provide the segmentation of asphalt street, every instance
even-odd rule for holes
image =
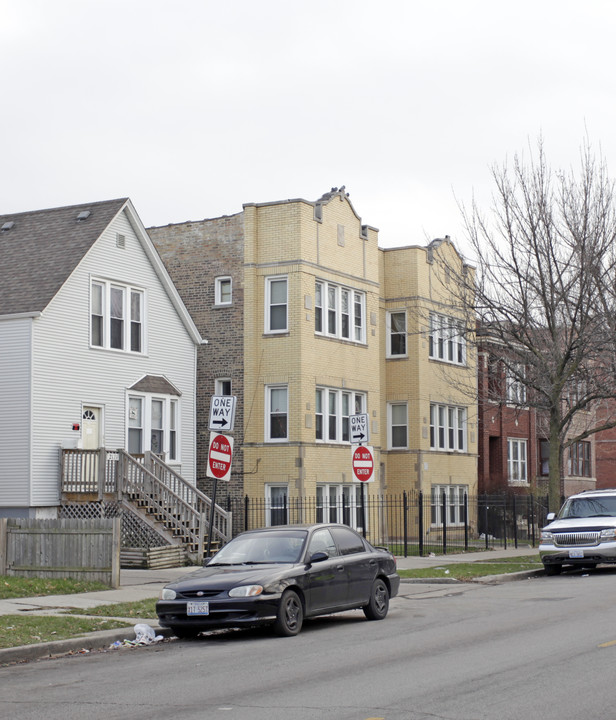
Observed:
[[[194,565],[174,568],[149,570],[131,569],[121,569],[120,587],[115,589],[67,595],[54,595],[0,600],[0,615],[61,615],[68,609],[86,609],[109,604],[138,601],[149,598],[157,598],[161,589],[170,582],[196,569]],[[158,635],[169,636],[169,632],[159,627],[155,618],[127,618],[127,628],[95,632],[75,638],[48,643],[41,643],[0,650],[0,664],[33,660],[73,652],[87,651],[109,647],[113,642],[136,639],[132,626],[138,623],[148,623]],[[536,548],[525,546],[490,551],[423,557],[396,557],[399,570],[436,567],[446,564],[474,561],[489,561],[507,557],[534,556],[538,552]],[[499,576],[499,580],[516,580],[515,576]],[[496,581],[492,578],[483,578],[484,583]],[[444,583],[446,579],[440,578],[437,582]],[[418,582],[406,579],[402,582]]]

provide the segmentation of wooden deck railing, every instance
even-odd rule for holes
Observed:
[[[102,448],[98,450],[62,449],[61,454],[61,493],[95,495],[99,499],[111,494],[119,498],[126,498],[140,506],[163,523],[167,529],[202,557],[209,530],[212,507],[212,500],[186,480],[154,453],[148,452],[143,456],[135,457],[123,450],[111,451]],[[215,504],[212,528],[212,539],[223,544],[231,539],[232,531],[231,514]]]

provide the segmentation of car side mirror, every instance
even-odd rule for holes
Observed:
[[[550,522],[555,519],[556,515],[554,512],[551,512],[547,514],[546,519],[549,523]]]
[[[312,554],[309,559],[309,564],[321,562],[328,559],[329,557],[328,553],[323,551],[319,551]]]

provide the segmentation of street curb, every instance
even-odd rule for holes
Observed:
[[[506,582],[510,582],[545,575],[544,569],[537,569],[535,570],[526,570],[517,572],[479,577],[467,580],[460,580],[453,578],[445,578],[441,576],[432,578],[423,578],[401,577],[399,582],[409,584],[474,584],[478,583],[491,584],[496,584]]]
[[[112,630],[97,631],[72,638],[61,640],[14,647],[10,648],[0,649],[0,666],[9,664],[49,658],[53,656],[63,655],[75,651],[86,651],[85,653],[109,648],[114,642],[129,639],[134,633],[131,624],[125,627]],[[152,627],[156,635],[162,635],[166,637],[172,636],[171,630],[153,625]],[[132,646],[136,647],[148,647],[146,646]]]
[[[74,651],[86,651],[82,654],[107,649],[116,641],[123,641],[133,634],[133,623],[128,623],[125,627],[112,630],[102,630],[63,640],[0,649],[0,666],[36,660],[47,659],[55,656],[64,655]],[[505,574],[486,576],[467,581],[441,577],[427,578],[401,578],[401,584],[446,584],[450,585],[461,584],[497,584],[546,575],[543,569],[538,569]],[[173,637],[173,633],[167,628],[162,628],[157,625],[151,625],[156,635],[161,635],[166,638]],[[147,646],[132,646],[136,647],[149,647]]]

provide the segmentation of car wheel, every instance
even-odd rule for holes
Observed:
[[[371,590],[369,603],[362,608],[365,615],[368,620],[380,620],[385,618],[388,612],[389,602],[389,593],[387,585],[383,579],[377,578],[374,582]]]
[[[292,590],[286,590],[283,594],[280,603],[274,627],[276,634],[283,636],[295,636],[300,632],[303,622],[303,607],[300,599],[296,592]]]
[[[177,637],[181,639],[191,639],[196,637],[200,632],[198,629],[182,627],[171,627],[170,629],[173,634]]]
[[[544,568],[546,576],[552,576],[559,575],[562,570],[562,564],[544,564]]]

